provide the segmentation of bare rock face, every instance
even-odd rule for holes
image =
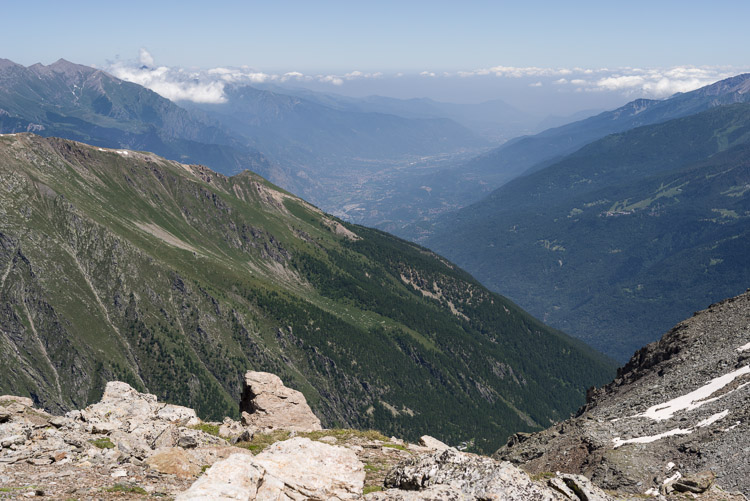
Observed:
[[[175,501],[218,500],[275,500],[279,501],[308,500],[355,500],[361,497],[365,476],[364,466],[350,449],[334,446],[299,437],[277,443],[256,457],[236,454],[216,463],[188,490],[177,497]]]
[[[277,429],[302,432],[313,431],[322,429],[320,421],[310,409],[303,394],[298,391],[285,387],[280,378],[273,374],[261,372],[248,371],[245,375],[245,383],[240,404],[243,422],[246,426],[256,428],[262,431]]]
[[[390,489],[368,495],[368,499],[386,500],[390,499],[415,500],[489,500],[522,501],[533,500],[542,501],[587,499],[593,501],[611,501],[610,497],[592,485],[585,478],[557,479],[563,485],[567,485],[564,490],[538,484],[532,481],[527,474],[507,462],[499,462],[486,457],[460,452],[455,449],[446,449],[432,454],[410,459],[400,464],[386,476],[385,485]],[[586,497],[580,497],[579,492]]]
[[[709,490],[713,475],[700,473],[710,471],[715,472],[717,488],[750,494],[750,347],[750,292],[713,305],[677,325],[657,341],[639,350],[619,372],[614,381],[603,388],[589,392],[587,404],[576,417],[534,434],[517,433],[493,457],[521,465],[532,473],[561,471],[585,475],[601,488],[641,495],[668,494],[673,491],[696,493]]]

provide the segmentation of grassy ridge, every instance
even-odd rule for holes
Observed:
[[[513,431],[537,429],[574,411],[583,401],[585,387],[608,380],[612,366],[601,356],[535,320],[506,299],[485,289],[466,273],[427,250],[375,230],[343,224],[248,172],[228,178],[202,167],[177,164],[146,153],[105,150],[67,141],[26,135],[0,136],[0,175],[3,185],[0,259],[3,305],[0,314],[0,353],[10,361],[9,377],[0,382],[2,392],[31,395],[50,409],[81,407],[98,397],[107,379],[119,378],[170,401],[192,406],[204,417],[235,415],[243,371],[254,369],[275,372],[288,384],[302,391],[326,425],[372,428],[414,439],[427,431],[450,443],[473,440],[481,450],[493,450]]]

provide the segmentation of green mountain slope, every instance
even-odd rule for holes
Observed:
[[[325,424],[370,427],[414,438],[427,430],[452,443],[473,438],[482,451],[497,447],[512,431],[538,429],[570,413],[583,401],[585,388],[611,377],[611,364],[583,344],[545,326],[502,297],[487,290],[465,273],[430,251],[375,230],[344,224],[247,171],[228,179],[203,167],[178,164],[147,153],[108,150],[59,139],[20,134],[0,136],[0,357],[6,361],[0,392],[30,396],[50,409],[79,408],[98,397],[106,380],[119,378],[168,400],[192,406],[206,418],[236,414],[242,375],[248,369],[272,371],[303,392]]]
[[[548,167],[511,182],[481,202],[459,212],[454,218],[445,218],[429,245],[468,269],[492,289],[501,290],[533,314],[623,361],[636,348],[656,339],[661,332],[702,305],[744,291],[750,281],[750,264],[747,259],[750,219],[750,104],[738,104],[716,108],[691,116],[606,137]]]

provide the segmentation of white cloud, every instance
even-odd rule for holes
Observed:
[[[341,77],[334,75],[328,75],[324,76],[320,75],[316,78],[321,82],[327,83],[331,83],[334,85],[339,86],[343,85],[344,81]]]
[[[645,79],[641,76],[624,76],[617,75],[601,79],[595,84],[600,88],[608,90],[612,90],[631,89],[640,87],[645,83]]]
[[[192,79],[180,71],[176,71],[166,67],[150,68],[145,67],[135,68],[120,64],[109,67],[109,72],[118,78],[138,84],[150,89],[166,98],[175,101],[185,100],[202,103],[221,103],[226,101],[223,90],[226,82],[220,81],[203,81]]]
[[[650,97],[661,98],[670,96],[678,92],[688,92],[710,84],[738,73],[738,69],[726,69],[711,67],[696,67],[687,66],[662,69],[625,68],[609,76],[601,78],[593,83],[593,90],[618,91],[627,95],[640,94]],[[589,85],[593,82],[587,82]]]
[[[417,74],[422,77],[447,79],[456,78],[495,78],[518,79],[530,87],[541,87],[547,85],[565,85],[564,89],[579,92],[613,92],[629,97],[641,96],[655,98],[667,97],[677,92],[687,92],[739,73],[743,68],[682,66],[667,68],[588,68],[576,67],[568,68],[522,67],[498,65],[466,71],[442,72],[426,70]],[[348,81],[386,78],[382,72],[365,72],[357,69],[347,73],[309,75],[296,71],[275,74],[255,70],[247,66],[235,67],[219,67],[203,70],[192,70],[156,65],[153,57],[146,48],[140,48],[137,60],[115,62],[104,68],[118,78],[140,84],[172,100],[186,100],[204,103],[221,103],[226,101],[224,87],[228,84],[255,84],[277,81],[317,82],[341,87]],[[387,78],[401,78],[405,73],[395,73]]]
[[[144,48],[139,49],[139,60],[142,66],[150,67],[154,65],[154,60],[150,53]]]

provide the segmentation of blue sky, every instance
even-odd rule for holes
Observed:
[[[664,97],[678,91],[687,91],[730,75],[750,70],[750,29],[750,2],[719,0],[711,2],[659,0],[619,2],[609,1],[402,1],[382,0],[377,2],[313,0],[220,1],[140,1],[118,2],[41,0],[33,4],[3,1],[0,56],[28,66],[37,62],[48,64],[62,57],[78,63],[100,67],[122,78],[140,83],[174,100],[222,100],[223,86],[236,82],[293,85],[350,95],[382,94],[397,97],[426,97],[455,102],[476,102],[499,97],[531,112],[534,107],[554,113],[571,113],[579,109],[612,107],[636,97]]]
[[[750,3],[741,0],[687,1],[502,1],[313,1],[268,0],[262,1],[146,1],[112,2],[70,1],[4,2],[0,46],[5,57],[24,64],[48,63],[62,57],[87,64],[100,64],[117,56],[130,58],[142,46],[169,65],[209,67],[247,65],[267,71],[338,72],[360,71],[465,70],[490,66],[607,66],[746,65],[748,57]]]

